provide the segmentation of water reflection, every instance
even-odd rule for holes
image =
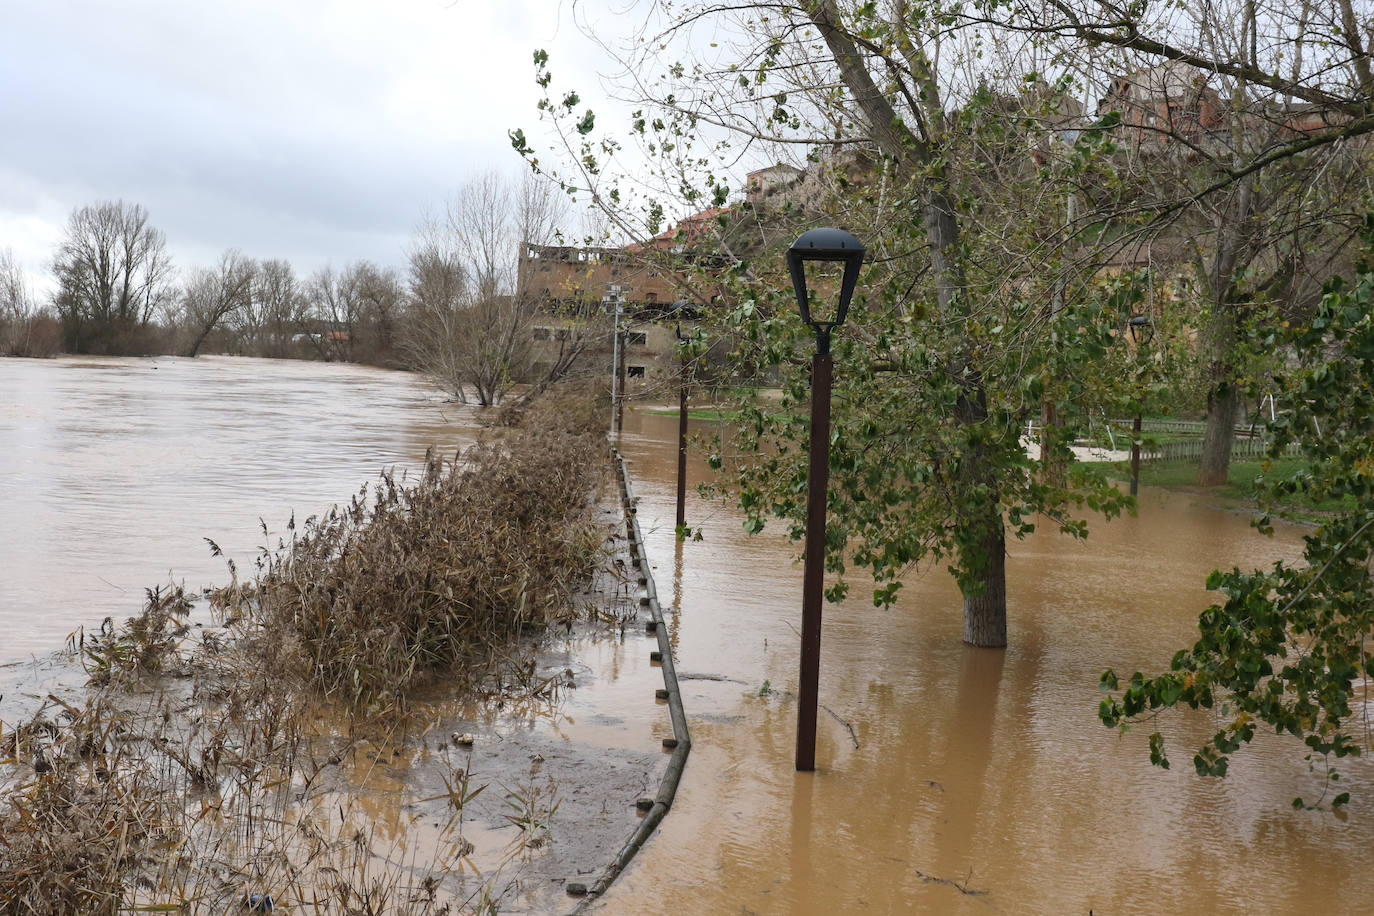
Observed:
[[[1374,889],[1364,858],[1374,827],[1356,808],[1348,819],[1292,810],[1290,799],[1320,791],[1306,774],[1300,747],[1265,736],[1235,760],[1230,780],[1203,780],[1192,774],[1190,747],[1218,728],[1210,713],[1169,720],[1175,768],[1166,772],[1148,765],[1145,730],[1118,737],[1096,721],[1097,677],[1103,668],[1157,670],[1195,636],[1196,613],[1213,599],[1201,585],[1214,566],[1260,566],[1300,555],[1300,530],[1284,529],[1272,541],[1255,534],[1244,518],[1185,497],[1146,491],[1137,517],[1097,525],[1085,543],[1044,532],[1009,547],[1010,648],[976,651],[962,644],[958,592],[941,570],[916,578],[890,612],[871,607],[857,583],[850,602],[825,608],[821,682],[821,711],[816,774],[792,771],[801,576],[794,549],[773,532],[750,539],[729,507],[690,502],[688,523],[706,528],[705,541],[683,545],[679,615],[674,631],[680,671],[710,673],[730,680],[682,683],[695,745],[679,796],[660,833],[598,908],[607,913],[643,913],[645,900],[674,894],[676,911],[691,913],[986,912],[1294,912],[1312,907],[1351,913]],[[650,558],[674,557],[675,417],[628,415],[623,447],[632,458]],[[1374,793],[1374,769],[1364,761],[1345,768],[1357,801]],[[692,480],[708,472],[696,459]]]

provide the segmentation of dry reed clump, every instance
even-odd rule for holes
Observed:
[[[346,507],[307,522],[288,544],[259,558],[261,572],[249,588],[237,590],[232,613],[251,626],[265,666],[281,677],[306,677],[320,692],[355,706],[385,709],[403,702],[408,690],[435,674],[451,672],[500,650],[520,634],[572,615],[574,594],[592,577],[602,536],[590,517],[591,495],[604,472],[604,443],[589,411],[542,405],[527,411],[518,426],[471,447],[452,460],[431,458],[414,484],[385,473],[370,493],[364,487]]]
[[[33,780],[10,787],[0,808],[0,911],[8,913],[116,913],[133,875],[137,873],[144,850],[165,838],[159,835],[173,800],[152,789],[143,768],[127,766],[128,747],[116,739],[117,721],[97,699],[84,710],[77,709],[54,699],[49,700],[61,708],[54,721],[46,717],[47,706],[31,722],[0,739],[0,756],[11,761],[22,759],[32,765]]]
[[[68,914],[267,912],[277,910],[323,914],[403,914],[429,916],[475,909],[464,901],[494,892],[495,878],[480,882],[475,891],[440,889],[462,852],[462,829],[443,836],[432,861],[422,861],[398,842],[379,841],[366,813],[350,797],[326,786],[333,759],[310,754],[298,730],[304,717],[275,695],[249,715],[209,701],[182,706],[175,697],[159,693],[138,698],[100,690],[78,709],[53,696],[35,719],[0,740],[7,761],[32,760],[0,794],[0,913]]]

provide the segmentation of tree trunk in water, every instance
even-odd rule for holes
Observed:
[[[999,514],[985,520],[988,530],[980,542],[986,565],[980,578],[982,590],[976,593],[963,588],[964,616],[963,642],[979,647],[1001,648],[1007,645],[1006,581],[1005,572],[1005,529]]]
[[[836,0],[816,0],[803,6],[830,51],[840,75],[867,123],[870,138],[884,154],[919,173],[925,190],[922,212],[940,318],[958,322],[968,318],[968,304],[960,299],[966,285],[957,201],[946,177],[938,141],[943,130],[944,110],[932,63],[921,52],[907,58],[922,97],[924,120],[915,132],[895,110],[883,90],[875,82],[851,35],[840,27],[841,17]],[[965,641],[975,646],[998,647],[1006,646],[1005,534],[995,475],[981,470],[977,445],[963,459],[968,462],[959,482],[956,498],[982,501],[954,521],[962,533],[959,562],[979,589],[976,595],[965,589]],[[960,423],[975,428],[987,420],[986,394],[973,362],[972,344],[949,356],[947,370],[962,388],[956,413]]]
[[[1049,446],[1051,436],[1060,436],[1063,425],[1063,420],[1052,402],[1047,399],[1042,403],[1042,424],[1040,446],[1040,460],[1045,481],[1049,486],[1060,487],[1065,486],[1067,467],[1063,459],[1052,455]]]
[[[185,355],[188,358],[195,358],[198,354],[199,349],[213,328],[213,324],[203,328],[193,342]]]
[[[1240,393],[1234,384],[1222,384],[1209,391],[1207,422],[1197,483],[1202,486],[1221,486],[1227,484],[1235,426],[1240,407]]]

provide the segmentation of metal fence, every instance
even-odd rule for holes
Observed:
[[[1203,439],[1190,439],[1165,442],[1142,449],[1141,462],[1166,463],[1200,463],[1202,455]],[[1231,455],[1232,460],[1258,460],[1268,456],[1268,443],[1260,437],[1238,437],[1233,440]],[[1291,443],[1281,452],[1286,458],[1301,454],[1298,444]]]
[[[1158,433],[1191,434],[1197,437],[1142,446],[1141,461],[1145,463],[1201,463],[1206,421],[1144,418],[1142,422],[1142,434]],[[1268,444],[1259,427],[1236,426],[1230,457],[1235,460],[1259,460],[1268,456]],[[1115,437],[1114,444],[1117,449],[1128,449],[1134,420],[1130,419],[1108,419],[1106,425]],[[1281,452],[1281,457],[1297,457],[1301,455],[1301,447],[1296,443],[1291,443]],[[1026,427],[1027,441],[1037,441],[1041,432],[1040,425],[1032,423]],[[1090,444],[1088,440],[1082,440],[1079,444]]]

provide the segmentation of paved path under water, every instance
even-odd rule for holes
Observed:
[[[1158,671],[1195,635],[1195,615],[1212,600],[1201,584],[1214,566],[1254,566],[1300,555],[1300,529],[1284,528],[1272,540],[1256,535],[1244,518],[1182,496],[1146,490],[1138,516],[1096,525],[1085,543],[1046,533],[1009,546],[1010,648],[975,650],[962,645],[959,598],[949,575],[938,569],[910,583],[896,608],[876,610],[856,586],[848,603],[825,610],[817,773],[793,772],[801,569],[792,559],[798,550],[772,531],[749,538],[731,507],[690,498],[688,523],[704,527],[706,540],[677,547],[673,534],[676,417],[629,414],[622,448],[632,460],[641,519],[665,604],[678,603],[671,625],[694,747],[677,801],[659,833],[595,910],[606,913],[1076,913],[1364,913],[1374,889],[1367,853],[1374,841],[1374,770],[1366,763],[1344,765],[1353,802],[1344,814],[1293,811],[1291,799],[1321,793],[1295,743],[1265,736],[1235,758],[1230,779],[1205,781],[1192,773],[1190,745],[1216,730],[1210,715],[1172,716],[1164,723],[1176,765],[1168,772],[1149,766],[1145,730],[1119,737],[1096,720],[1097,678],[1103,669]],[[690,470],[693,486],[707,471],[697,460]]]

